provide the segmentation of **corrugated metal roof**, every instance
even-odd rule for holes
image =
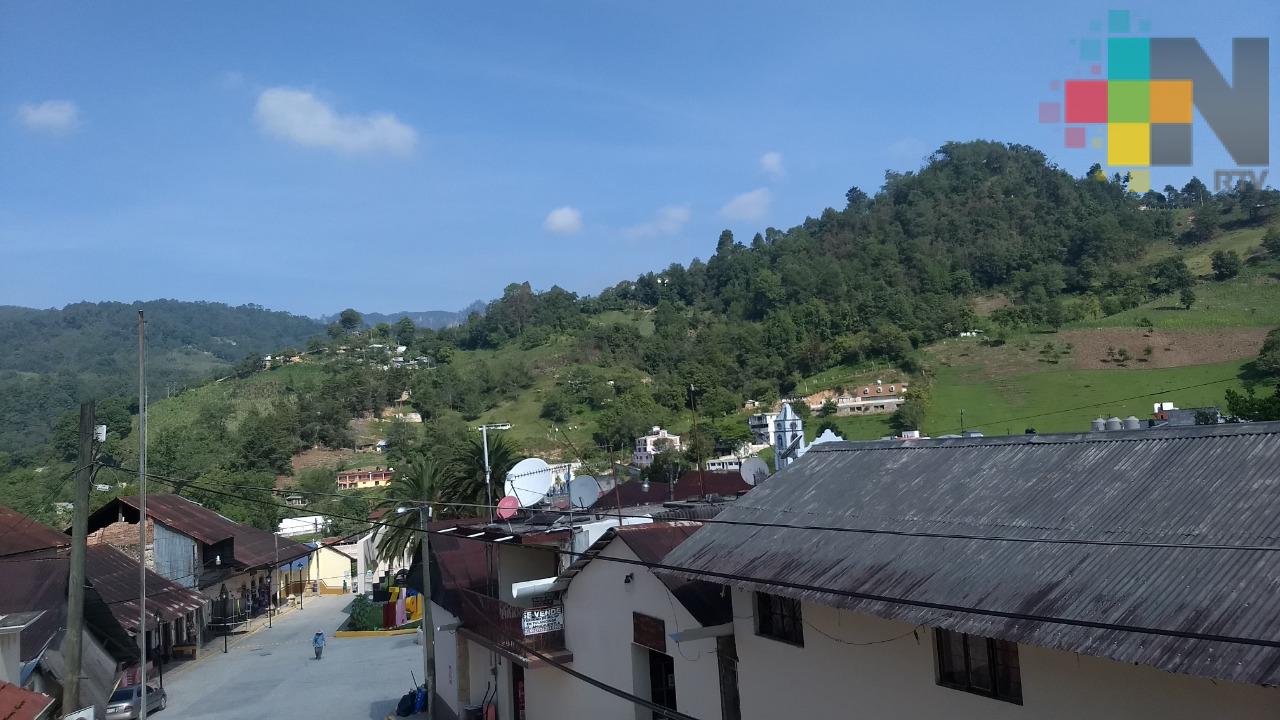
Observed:
[[[1280,553],[1267,551],[1052,544],[914,537],[710,524],[673,551],[664,562],[686,568],[735,574],[761,581],[734,584],[893,619],[1158,667],[1164,670],[1263,685],[1280,685],[1280,649],[950,612],[768,585],[769,579],[887,597],[1089,621],[1280,641]],[[721,520],[1014,537],[1240,545],[1280,545],[1280,422],[1077,434],[823,444],[722,511]]]
[[[5,507],[0,507],[0,547],[5,548],[0,553],[21,552],[18,556],[4,558],[2,581],[0,585],[0,613],[44,611],[37,619],[20,632],[20,660],[25,662],[40,656],[62,631],[66,621],[69,569],[68,549],[59,546],[67,543],[68,537]],[[118,661],[136,660],[136,648],[89,577],[85,593],[85,626],[98,638]]]
[[[670,483],[655,481],[651,482],[648,492],[644,490],[643,483],[636,481],[623,482],[610,491],[603,493],[588,509],[593,512],[599,512],[620,507],[627,508],[671,501],[691,500],[708,495],[713,495],[732,498],[751,489],[751,485],[747,484],[738,472],[687,471],[681,474],[679,481],[673,487]]]
[[[236,522],[177,494],[147,495],[147,515],[153,519],[204,544],[213,545],[231,538],[233,562],[247,568],[270,567],[276,560],[276,540],[271,532]],[[128,519],[136,519],[139,503],[137,496],[118,497],[90,515],[89,526],[91,532],[111,524],[123,515]],[[278,560],[283,563],[310,553],[312,548],[282,536],[278,541]],[[132,513],[122,513],[122,506],[129,508]]]
[[[128,631],[136,633],[139,619],[138,600],[138,561],[107,545],[93,545],[88,547],[86,557],[86,577],[108,605],[118,622]],[[146,590],[146,605],[148,613],[147,629],[154,628],[156,615],[163,622],[173,621],[203,606],[204,598],[198,593],[181,586],[147,569]]]

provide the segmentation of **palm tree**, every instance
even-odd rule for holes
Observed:
[[[489,504],[490,499],[486,491],[484,451],[482,438],[473,438],[460,449],[453,461],[453,468],[443,494],[449,502],[464,503],[480,506]],[[504,495],[504,484],[507,473],[517,463],[516,450],[513,445],[501,436],[490,436],[488,453],[494,503]],[[482,516],[488,515],[487,509],[482,507],[462,508],[461,515]]]
[[[445,497],[444,489],[451,481],[450,468],[422,455],[413,457],[396,472],[387,490],[388,499],[382,501],[375,507],[389,511],[383,518],[384,525],[378,528],[377,548],[380,558],[393,563],[406,556],[417,547],[420,517],[417,506],[410,503],[441,503]]]

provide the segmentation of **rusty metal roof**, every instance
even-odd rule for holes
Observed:
[[[139,622],[138,593],[139,568],[137,560],[108,545],[88,546],[86,557],[86,577],[110,608],[117,621],[128,631],[136,633]],[[176,620],[204,605],[204,598],[199,594],[147,569],[146,574],[146,605],[148,617],[147,629],[154,628],[157,615],[163,623]]]
[[[3,579],[0,583],[0,613],[39,611],[44,612],[20,633],[20,659],[26,661],[39,657],[61,632],[66,622],[69,569],[67,537],[7,508],[0,507],[0,554],[18,552],[22,554],[3,558]],[[90,579],[85,592],[85,626],[100,639],[117,660],[128,661],[136,658],[136,647]]]
[[[613,490],[603,493],[588,509],[592,512],[599,512],[620,507],[627,508],[671,501],[689,500],[702,498],[704,494],[731,498],[750,490],[752,486],[746,483],[738,472],[685,471],[674,486],[666,482],[652,481],[647,492],[643,487],[643,483],[635,480],[618,484]]]
[[[155,521],[207,545],[213,545],[230,539],[232,543],[232,562],[248,569],[269,567],[277,560],[276,543],[273,533],[237,522],[184,497],[170,494],[147,495],[147,515]],[[137,520],[139,500],[136,496],[118,497],[91,514],[89,521],[90,533],[111,524],[121,517],[132,522]],[[279,550],[278,561],[283,563],[310,553],[311,547],[280,536],[278,543]]]
[[[1157,667],[1164,670],[1261,685],[1280,685],[1280,649],[944,611],[769,585],[772,580],[888,597],[1050,617],[1280,641],[1280,551],[1031,543],[879,535],[789,528],[787,524],[1008,537],[1237,545],[1280,546],[1280,423],[1243,424],[1055,435],[823,444],[725,509],[718,519],[776,524],[784,528],[709,524],[666,557],[666,564],[751,577],[733,584],[892,619]]]

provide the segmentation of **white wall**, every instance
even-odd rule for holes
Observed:
[[[1021,706],[939,686],[936,681],[932,630],[922,629],[913,638],[911,625],[816,605],[803,605],[804,643],[803,649],[755,635],[751,594],[737,591],[733,595],[742,712],[745,720],[795,717],[848,717],[854,715],[882,720],[928,718],[1001,720],[1007,719],[1068,720],[1141,719],[1178,720],[1280,718],[1280,690],[1222,682],[1032,646],[1019,646],[1023,701]],[[876,645],[848,645],[889,639],[899,638]]]
[[[0,682],[7,682],[20,686],[19,678],[21,665],[20,654],[20,631],[11,631],[7,632],[0,632]]]
[[[642,567],[596,559],[574,578],[564,598],[567,648],[574,654],[570,668],[647,699],[649,694],[647,664],[636,673],[636,663],[648,657],[633,644],[633,611],[664,619],[667,634],[700,626],[694,618],[672,597],[657,578]],[[596,688],[553,667],[538,667],[526,671],[526,704],[528,720],[557,720],[563,718],[616,718],[651,717],[647,710],[638,714],[637,705]],[[667,653],[674,658],[678,710],[704,720],[721,717],[717,658],[714,638],[677,644],[667,637]],[[615,539],[601,555],[638,560],[623,541]],[[627,573],[634,573],[633,583],[623,583]]]
[[[543,547],[527,547],[516,545],[499,545],[498,569],[499,579],[499,600],[509,604],[514,604],[511,587],[513,583],[551,577],[557,575],[557,554]]]
[[[457,665],[457,648],[459,640],[456,630],[435,632],[436,682],[436,692],[451,709],[456,717],[462,717],[462,710],[458,701],[458,689],[459,669]],[[457,618],[435,603],[431,601],[432,622],[438,627],[457,623]]]

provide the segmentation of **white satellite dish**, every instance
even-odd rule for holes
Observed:
[[[753,486],[766,479],[769,474],[767,465],[763,460],[758,457],[752,457],[743,461],[740,466],[740,474],[743,480],[749,485]]]
[[[569,484],[569,498],[572,507],[580,509],[590,507],[599,497],[600,492],[599,487],[594,477],[587,475],[581,475],[573,478]]]
[[[552,487],[553,479],[549,464],[538,458],[527,458],[514,465],[506,476],[505,489],[507,495],[515,496],[522,507],[530,507],[542,501]]]

